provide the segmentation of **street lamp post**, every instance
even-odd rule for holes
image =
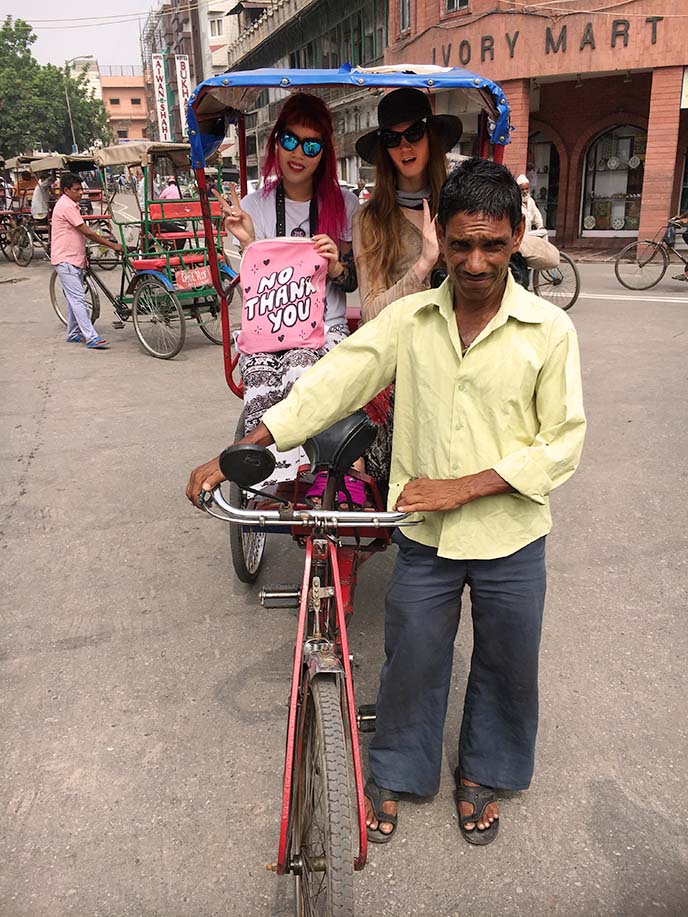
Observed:
[[[72,139],[72,153],[77,153],[78,151],[76,140],[68,88],[67,74],[65,74],[64,80],[65,95]],[[94,55],[81,55],[65,61],[65,67],[70,68],[71,64],[78,60],[92,60]]]

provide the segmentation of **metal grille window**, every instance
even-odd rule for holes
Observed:
[[[410,0],[400,0],[400,32],[410,31],[411,19],[411,5]]]
[[[464,9],[468,8],[469,4],[469,0],[445,0],[445,12],[449,13],[458,11]]]

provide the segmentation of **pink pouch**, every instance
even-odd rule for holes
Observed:
[[[243,297],[241,330],[237,338],[237,348],[244,354],[283,351],[299,348],[319,349],[325,342],[324,312],[328,261],[316,252],[312,239],[290,238],[263,239],[251,243],[244,252],[240,270]]]

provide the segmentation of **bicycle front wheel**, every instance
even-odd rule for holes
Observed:
[[[614,271],[619,282],[625,287],[632,290],[646,290],[656,285],[663,277],[667,269],[669,261],[665,248],[661,244],[647,240],[634,242],[625,247],[618,255],[614,264]]]
[[[295,776],[295,784],[292,841],[292,862],[296,878],[296,912],[299,917],[352,917],[354,909],[352,824],[347,751],[338,683],[334,676],[318,675],[309,682],[301,713],[303,729],[299,731],[300,741],[299,772]]]
[[[57,316],[63,325],[67,326],[67,301],[62,283],[57,272],[53,271],[49,284],[49,292],[51,303]],[[90,278],[86,273],[83,280],[87,309],[93,325],[100,316],[100,304],[98,292]]]
[[[184,343],[186,330],[183,310],[176,295],[157,279],[150,277],[139,282],[135,289],[132,306],[132,314],[135,331],[141,344],[151,355],[160,359],[171,359],[178,354]]]
[[[551,303],[565,310],[570,309],[577,300],[580,290],[580,276],[576,266],[572,259],[564,253],[560,253],[560,264],[555,268],[535,271],[533,282],[534,292]]]
[[[16,263],[20,266],[24,267],[28,266],[33,257],[33,241],[30,233],[25,226],[19,226],[12,235],[11,240],[11,253]]]
[[[248,585],[256,581],[263,562],[267,537],[265,532],[257,531],[255,527],[230,524],[229,529],[230,548],[233,567],[237,578]],[[248,502],[245,492],[234,482],[229,483],[229,498],[231,505],[243,508],[247,508]],[[245,434],[244,412],[242,411],[238,421],[235,433],[235,442],[243,438]]]

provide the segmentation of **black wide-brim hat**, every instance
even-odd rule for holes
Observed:
[[[375,164],[380,148],[379,131],[404,122],[413,122],[423,119],[433,126],[434,133],[439,136],[445,152],[451,150],[461,137],[463,129],[462,121],[457,116],[445,114],[437,115],[433,114],[427,94],[416,88],[403,87],[386,94],[379,103],[377,112],[378,128],[363,135],[355,143],[356,152],[362,159],[371,164]]]

